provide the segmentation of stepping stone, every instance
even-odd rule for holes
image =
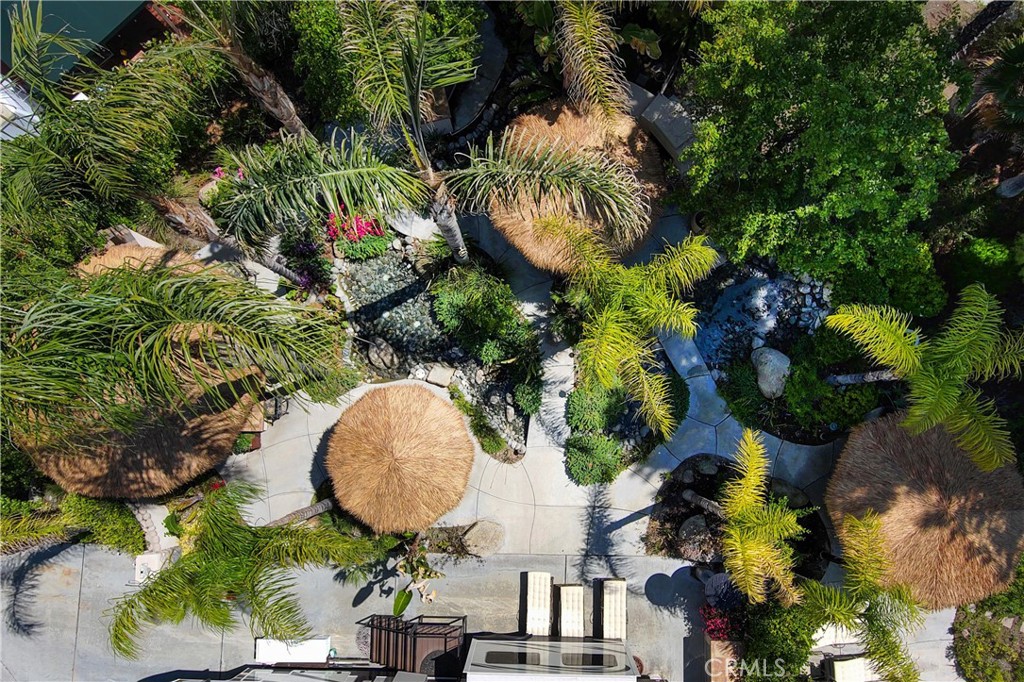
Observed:
[[[678,461],[682,462],[694,455],[716,453],[716,433],[714,427],[689,418],[683,421],[673,436],[664,446]]]
[[[664,334],[660,336],[661,344],[678,374],[685,379],[709,375],[709,371],[698,348],[692,339],[685,339],[677,334]]]
[[[637,84],[629,81],[629,94],[628,103],[630,107],[630,115],[634,118],[640,118],[649,105],[654,101],[655,95]]]
[[[693,142],[694,136],[692,120],[685,110],[682,105],[662,95],[657,95],[645,109],[640,119],[642,127],[654,136],[675,161],[684,148]]]
[[[714,426],[720,424],[729,416],[730,412],[726,403],[718,394],[714,380],[708,375],[689,378],[687,382],[690,392],[690,402],[687,417]]]
[[[455,371],[455,368],[441,364],[433,364],[430,367],[426,380],[427,382],[443,388],[449,386],[453,379]]]
[[[730,460],[735,461],[736,450],[743,433],[743,427],[738,421],[730,417],[720,423],[716,428],[717,439],[716,448],[717,454]]]
[[[776,459],[771,475],[799,488],[803,488],[831,473],[834,464],[833,447],[831,443],[817,446],[805,445],[789,442],[784,442]]]

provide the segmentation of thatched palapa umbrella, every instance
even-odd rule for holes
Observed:
[[[896,414],[856,428],[850,436],[829,483],[825,499],[831,518],[838,529],[846,515],[861,517],[871,509],[879,514],[891,566],[888,578],[893,584],[906,584],[920,603],[933,610],[974,602],[1006,587],[1012,580],[1017,562],[1024,548],[1024,486],[1018,473],[1009,466],[989,473],[978,469],[941,426],[914,437],[899,425],[903,415]]]
[[[530,146],[541,142],[597,152],[628,168],[636,174],[644,195],[650,206],[648,229],[657,221],[663,211],[660,202],[665,192],[666,181],[657,144],[640,128],[636,119],[624,114],[605,121],[597,115],[585,115],[563,100],[554,100],[536,108],[512,121],[509,127],[516,134],[509,138],[510,144]],[[571,214],[597,233],[619,255],[625,255],[642,242],[645,235],[631,235],[624,239],[615,237],[597,217],[588,215],[580,216],[563,203],[549,198],[537,203],[533,197],[524,197],[517,206],[504,206],[493,200],[488,213],[498,231],[536,267],[560,274],[568,273],[574,265],[565,237],[558,233],[536,229],[535,222],[540,218],[553,215]]]
[[[461,413],[449,403],[422,386],[402,384],[373,389],[345,410],[330,435],[326,462],[336,498],[340,505],[378,532],[418,531],[429,527],[441,516],[457,506],[463,497],[473,463],[475,450]]]

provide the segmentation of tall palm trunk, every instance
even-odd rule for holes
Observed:
[[[457,263],[464,263],[468,261],[468,253],[462,232],[456,214],[456,201],[454,196],[449,193],[443,181],[441,181],[435,191],[435,195],[430,207],[430,214],[453,253]]]
[[[265,527],[277,527],[305,521],[336,508],[332,497],[328,497],[319,502],[292,512],[280,518],[265,524]]]
[[[167,223],[175,230],[188,236],[197,237],[210,242],[218,242],[242,251],[238,242],[232,238],[221,234],[213,218],[205,208],[200,205],[193,205],[165,196],[151,196],[146,198],[161,214]],[[273,256],[263,256],[258,262],[276,274],[287,279],[297,285],[302,285],[300,276],[280,262]]]
[[[279,121],[289,133],[299,136],[310,135],[309,131],[300,118],[293,103],[274,75],[251,59],[233,40],[226,46],[225,53],[234,66],[236,71],[248,90],[266,112]]]

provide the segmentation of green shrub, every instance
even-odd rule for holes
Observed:
[[[532,415],[540,412],[542,397],[542,386],[540,381],[534,381],[518,384],[514,390],[514,398],[517,405],[528,415]]]
[[[470,418],[470,426],[471,430],[485,452],[492,455],[500,452],[507,447],[507,443],[498,432],[490,423],[482,409],[468,400],[456,386],[449,386],[449,394],[455,407]]]
[[[822,378],[816,366],[810,363],[796,363],[793,367],[785,388],[784,398],[788,409],[797,424],[804,429],[813,430],[824,424],[836,424],[840,430],[860,423],[866,413],[878,405],[880,393],[876,385],[868,384],[840,387],[832,387]]]
[[[251,451],[253,443],[255,437],[253,433],[241,433],[237,438],[231,451],[236,454],[243,454]]]
[[[605,483],[611,483],[622,469],[622,453],[619,443],[612,439],[599,434],[575,434],[566,441],[566,463],[570,478],[576,483],[584,486]]]
[[[333,0],[315,0],[295,3],[290,19],[298,36],[298,47],[294,55],[295,70],[302,80],[302,91],[305,99],[322,121],[335,121],[343,125],[357,122],[363,117],[363,110],[354,96],[354,82],[352,69],[342,53],[342,27],[340,18]]]
[[[1024,231],[1016,237],[1014,248],[1014,256],[1015,262],[1019,269],[1018,275],[1021,280],[1024,281]]]
[[[380,256],[386,253],[394,236],[390,231],[385,231],[384,235],[367,235],[358,241],[353,242],[341,237],[335,243],[337,251],[346,259],[350,260],[361,261]]]
[[[175,537],[182,537],[185,531],[183,526],[177,513],[172,511],[165,518],[163,524],[169,534]]]
[[[89,529],[89,534],[84,540],[99,543],[117,550],[132,554],[138,554],[145,551],[145,539],[143,531],[137,520],[125,504],[116,501],[91,499],[69,492],[61,501],[60,508],[63,518],[69,526],[81,526]]]
[[[670,402],[671,402],[673,415],[677,423],[681,423],[686,417],[688,411],[690,394],[688,386],[684,378],[672,371],[669,380]]]
[[[480,3],[461,0],[433,0],[425,5],[426,13],[426,33],[428,38],[449,34],[456,37],[470,39],[467,44],[460,46],[456,49],[446,51],[441,58],[447,63],[479,57],[482,45],[477,27],[487,18]]]
[[[1024,679],[1024,656],[1015,642],[1013,634],[1001,626],[999,620],[985,617],[983,609],[979,606],[976,611],[972,612],[962,608],[958,610],[954,625],[953,649],[959,670],[968,682],[1019,682]]]
[[[20,500],[30,499],[42,486],[45,479],[39,472],[29,457],[19,449],[7,437],[1,437],[0,442],[0,490],[6,498],[16,498]]]
[[[973,282],[980,282],[992,293],[1003,294],[1018,283],[1017,270],[1011,250],[1008,246],[994,239],[980,238],[971,241],[953,255],[950,272],[951,282],[958,292]]]
[[[755,666],[757,671],[777,680],[803,680],[800,671],[809,658],[814,642],[814,635],[822,623],[820,617],[813,615],[808,608],[798,605],[788,608],[784,607],[775,600],[770,600],[760,604],[746,604],[746,651],[744,659],[753,663],[757,661],[768,661],[768,666]],[[777,677],[775,663],[777,659],[785,674]],[[755,678],[761,675],[753,674]]]
[[[489,274],[477,264],[453,268],[432,286],[434,314],[442,328],[453,335],[464,348],[486,365],[508,363],[517,365],[514,375],[520,379],[536,374],[539,363],[539,349],[536,333],[520,311],[517,299],[506,282]]]
[[[606,389],[595,381],[590,381],[576,387],[569,395],[567,401],[567,423],[573,431],[590,432],[600,432],[609,430],[624,414],[626,407],[626,397],[623,388]]]
[[[756,372],[750,362],[740,361],[728,366],[725,370],[728,379],[717,384],[719,394],[726,402],[732,414],[742,425],[754,428],[760,428],[762,420],[760,414],[767,401],[758,388]]]

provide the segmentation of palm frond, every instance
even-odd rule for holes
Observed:
[[[581,340],[577,346],[579,367],[582,375],[595,379],[598,383],[607,388],[613,388],[619,381],[619,373],[626,361],[643,353],[644,341],[636,335],[630,318],[626,312],[621,310],[607,309],[585,323]]]
[[[962,378],[949,374],[929,363],[916,373],[910,383],[909,400],[909,407],[902,425],[912,433],[919,434],[943,422],[954,412],[963,390]]]
[[[889,367],[899,376],[904,378],[913,374],[920,368],[922,351],[919,331],[910,327],[911,316],[886,306],[872,306],[845,304],[839,306],[836,312],[826,318],[826,324],[829,328],[848,336],[868,355],[877,363]]]
[[[276,226],[285,220],[324,215],[330,211],[340,215],[343,204],[347,213],[369,215],[381,220],[403,209],[416,208],[425,203],[429,194],[426,186],[414,173],[388,165],[373,151],[362,137],[354,134],[350,139],[321,144],[308,137],[285,136],[276,146],[252,146],[231,154],[231,162],[244,169],[243,178],[232,177],[223,199],[216,207],[216,215],[228,235],[253,252],[263,253]]]
[[[496,147],[491,136],[483,149],[472,147],[467,157],[468,167],[451,170],[448,176],[448,184],[468,209],[477,212],[486,211],[493,199],[506,206],[516,206],[526,197],[539,206],[547,197],[567,204],[580,216],[592,213],[608,225],[619,240],[628,241],[641,235],[646,227],[649,214],[649,206],[636,175],[626,167],[597,152],[570,148],[564,144],[530,138],[514,131],[503,134],[500,145]]]
[[[861,519],[848,515],[843,521],[843,564],[846,571],[845,584],[852,598],[857,601],[867,600],[879,592],[889,569],[889,561],[881,528],[881,520],[876,512],[870,511]]]
[[[858,628],[858,620],[862,610],[862,604],[846,591],[814,581],[806,581],[800,586],[803,594],[803,603],[813,612],[822,614],[827,622],[837,624],[850,630]]]
[[[620,375],[623,386],[631,398],[640,404],[639,413],[652,430],[664,438],[669,439],[677,424],[671,408],[669,379],[663,374],[649,370],[645,365],[651,353],[651,344],[648,340],[644,345],[638,348],[639,352],[627,359],[620,369]]]
[[[683,295],[690,292],[696,283],[707,277],[720,260],[716,250],[708,244],[707,238],[702,235],[690,235],[675,245],[667,246],[662,253],[657,254],[649,265],[644,268],[661,286],[677,295]]]
[[[738,476],[726,482],[722,489],[721,503],[727,518],[740,519],[752,510],[759,507],[765,502],[767,494],[767,479],[769,464],[761,434],[750,429],[745,429],[737,445],[735,459]]]
[[[631,311],[636,317],[638,323],[647,329],[659,329],[678,334],[686,338],[693,338],[697,332],[696,317],[699,311],[693,303],[681,301],[669,295],[648,289],[643,291],[637,292],[632,302]]]
[[[962,376],[988,368],[999,341],[1003,312],[998,300],[979,284],[972,284],[962,290],[957,304],[940,334],[929,342],[930,360]]]
[[[984,398],[976,390],[963,393],[952,412],[945,420],[946,425],[957,443],[983,471],[991,471],[1015,461],[1016,454],[1004,419],[1000,417],[993,402]]]
[[[996,378],[1003,379],[1011,377],[1024,378],[1024,328],[1020,328],[1002,332],[989,357],[981,359],[975,363],[969,378],[980,381],[986,381]]]
[[[722,541],[723,563],[732,583],[744,594],[751,603],[764,603],[768,593],[768,577],[764,567],[771,561],[772,547],[764,542],[744,535],[736,529],[726,526]]]
[[[596,110],[609,117],[626,110],[629,94],[628,83],[623,72],[623,62],[617,55],[617,42],[609,10],[600,2],[569,0],[559,0],[556,26],[559,37],[559,49],[562,59],[563,74],[568,85],[569,95],[575,105],[584,111]]]
[[[871,603],[861,617],[861,624],[858,633],[872,669],[885,682],[917,682],[920,678],[920,674],[904,643],[905,635],[914,628],[921,618],[919,610],[911,603],[901,603],[890,594],[882,592]]]

